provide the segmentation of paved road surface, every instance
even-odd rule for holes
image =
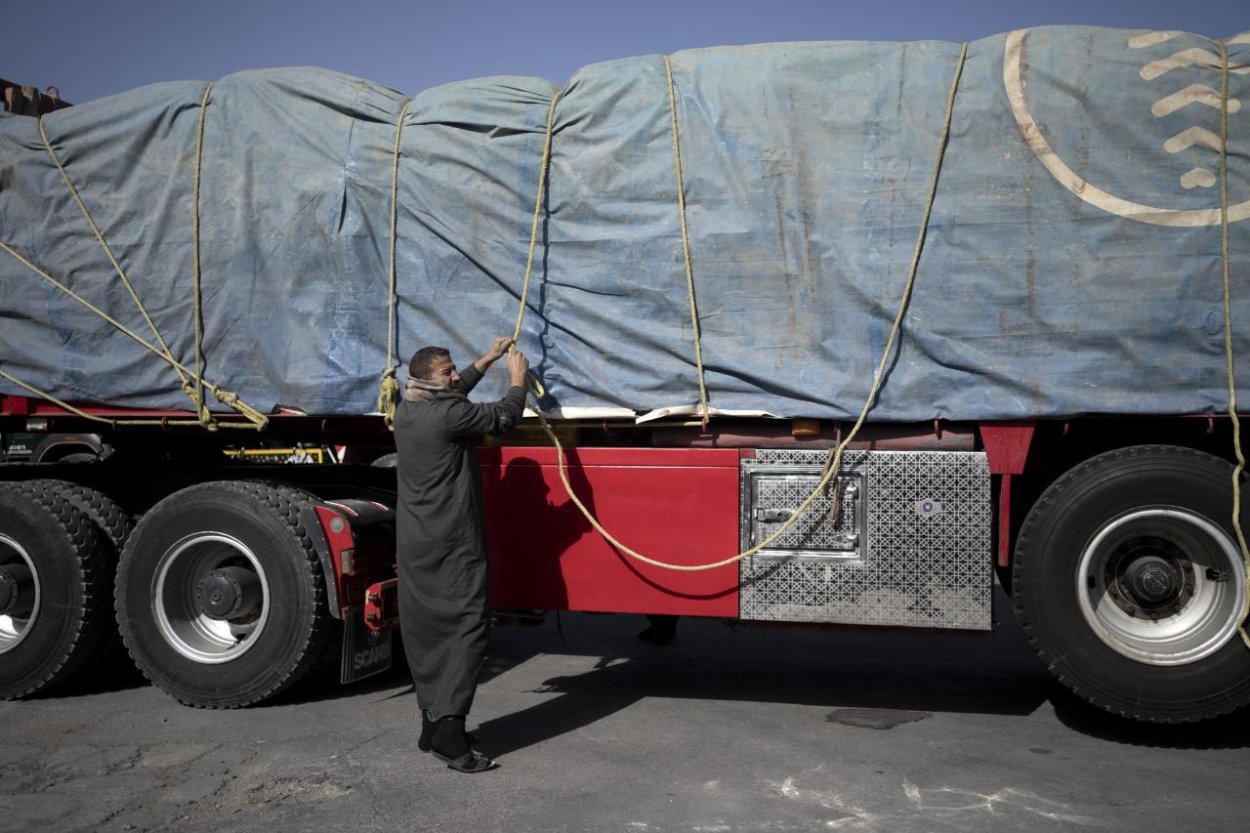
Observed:
[[[840,830],[894,833],[961,831],[1243,831],[1250,823],[1250,714],[1193,728],[1152,728],[1123,723],[1092,711],[1059,692],[1029,650],[1003,603],[1004,626],[992,637],[729,627],[714,621],[682,621],[676,645],[655,648],[636,641],[642,617],[567,614],[534,628],[498,628],[471,723],[480,725],[484,750],[502,760],[502,769],[476,777],[454,773],[416,750],[415,701],[407,679],[398,672],[354,686],[305,689],[270,706],[226,713],[192,709],[133,679],[0,706],[0,832],[181,830],[187,833],[294,833],[298,831],[618,831],[622,833]]]

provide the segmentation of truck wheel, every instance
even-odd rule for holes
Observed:
[[[23,491],[44,495],[52,494],[63,498],[89,517],[109,544],[112,565],[114,569],[119,556],[133,528],[133,522],[119,505],[101,492],[68,481],[51,479],[37,479],[16,484]]]
[[[1245,598],[1247,573],[1232,528],[1232,467],[1224,460],[1190,449],[1165,446],[1140,446],[1109,452],[1090,459],[1062,476],[1043,493],[1023,523],[1017,544],[1013,579],[1016,614],[1031,643],[1056,677],[1079,696],[1112,713],[1152,722],[1189,722],[1226,714],[1250,702],[1250,651],[1236,633]]]
[[[149,680],[185,704],[210,708],[233,708],[255,704],[279,694],[299,680],[319,658],[332,631],[323,577],[315,550],[300,521],[300,509],[312,498],[290,487],[253,482],[217,482],[193,486],[165,498],[141,518],[125,548],[117,577],[115,599],[120,630],[133,659]]]
[[[101,633],[99,646],[92,654],[87,664],[89,673],[111,673],[127,668],[133,674],[112,610],[112,592],[119,558],[133,528],[133,522],[127,513],[113,500],[100,492],[69,481],[50,479],[36,479],[19,484],[23,490],[45,496],[49,494],[59,496],[73,505],[94,523],[103,540],[105,561],[101,571],[100,593],[108,599],[109,613],[106,621],[100,623]]]
[[[11,486],[0,488],[0,697],[10,699],[37,693],[72,676],[98,648],[111,623],[111,607],[107,593],[109,564],[107,543],[89,517],[62,496]]]

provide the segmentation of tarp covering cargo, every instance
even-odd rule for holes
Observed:
[[[972,42],[961,66],[958,43],[794,43],[682,51],[670,57],[692,281],[711,408],[837,419],[859,414],[908,278],[937,158],[941,172],[898,350],[871,416],[892,421],[1221,412],[1228,406],[1224,293],[1225,231],[1238,385],[1250,382],[1250,35],[1221,44],[1188,34],[1059,27],[1011,33]],[[87,220],[88,213],[176,359],[195,367],[198,303],[205,377],[264,411],[280,403],[319,415],[373,412],[382,372],[427,343],[446,345],[463,364],[516,324],[554,83],[503,76],[443,85],[414,96],[322,70],[290,69],[238,73],[215,82],[164,83],[53,113],[38,121],[13,115],[0,123],[0,371],[60,399],[136,408],[187,408],[188,400],[168,362],[100,316],[104,312],[152,346],[158,342]],[[555,107],[550,164],[521,344],[545,386],[547,408],[617,407],[638,413],[700,401],[665,58],[651,56],[591,65],[572,77]],[[948,92],[960,68],[947,145],[941,153]],[[478,397],[500,392],[502,372],[484,382]],[[393,195],[396,297],[390,302]],[[395,309],[396,355],[388,355],[388,320]],[[29,396],[29,390],[3,378],[0,392]],[[1227,77],[1227,125],[1220,118]]]

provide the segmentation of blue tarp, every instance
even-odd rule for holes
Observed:
[[[1222,67],[1218,43],[1187,34],[1056,26],[1004,34],[968,44],[932,214],[900,343],[872,417],[890,421],[1059,417],[1084,413],[1155,414],[1220,412],[1227,407],[1220,203]],[[516,322],[553,82],[499,76],[445,85],[415,95],[403,116],[397,184],[397,356],[387,357],[393,148],[405,94],[318,68],[238,72],[214,83],[204,115],[199,224],[205,375],[263,411],[280,404],[321,415],[374,411],[381,371],[428,343],[447,345],[463,364]],[[863,404],[908,276],[960,51],[958,43],[816,43],[705,48],[671,55],[693,276],[711,406],[785,416],[852,418]],[[571,78],[556,108],[549,180],[521,344],[548,390],[547,408],[619,407],[638,412],[699,402],[699,388],[682,245],[668,85],[661,55],[590,65]],[[188,401],[169,365],[13,256],[20,255],[151,343],[154,338],[77,205],[30,117],[0,118],[0,239],[13,253],[0,251],[0,370],[63,399],[137,408],[184,408]],[[203,81],[155,85],[49,114],[42,120],[53,149],[171,350],[189,368],[194,363],[194,188]],[[1227,194],[1232,329],[1241,387],[1250,382],[1250,72],[1250,36],[1228,43]],[[479,397],[501,392],[501,372],[484,381]],[[2,379],[0,393],[27,393]]]

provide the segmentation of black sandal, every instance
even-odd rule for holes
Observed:
[[[443,717],[436,721],[427,721],[423,713],[423,730],[417,746],[424,751],[428,749],[435,757],[444,762],[453,770],[470,774],[488,771],[497,767],[497,763],[471,748],[476,741],[475,736],[465,731],[465,718],[460,715],[451,715]]]
[[[476,750],[471,749],[455,759],[449,758],[432,749],[433,756],[445,762],[449,768],[463,773],[474,774],[491,770],[497,768],[499,764]]]

